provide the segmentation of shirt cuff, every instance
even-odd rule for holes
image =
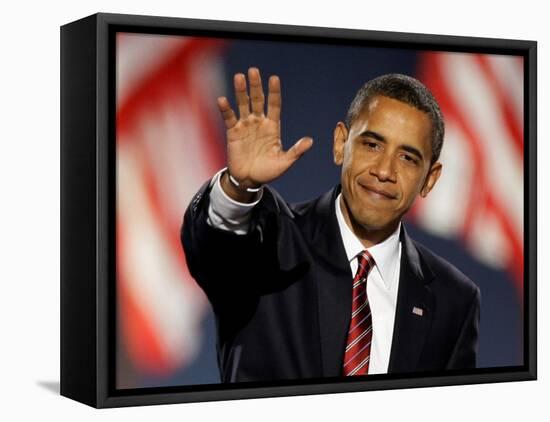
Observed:
[[[225,230],[233,231],[238,234],[247,234],[251,211],[257,205],[263,196],[263,186],[256,194],[256,199],[251,203],[243,203],[235,201],[226,194],[221,186],[220,180],[222,174],[227,168],[221,170],[212,178],[210,196],[210,203],[208,211],[208,217],[207,221],[211,226]]]

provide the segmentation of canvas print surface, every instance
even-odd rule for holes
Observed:
[[[314,145],[292,168],[271,184],[287,202],[295,203],[315,199],[339,182],[341,168],[333,163],[333,136],[337,122],[343,120],[358,89],[367,81],[384,74],[398,73],[416,77],[432,92],[441,108],[445,123],[444,143],[440,158],[443,168],[439,181],[426,198],[418,198],[403,222],[409,235],[454,265],[480,288],[481,300],[477,368],[523,366],[524,155],[524,62],[520,56],[428,51],[332,44],[118,33],[116,39],[116,389],[213,384],[222,382],[216,350],[216,323],[210,301],[189,272],[179,236],[184,214],[199,188],[226,165],[225,127],[216,100],[224,95],[235,108],[233,76],[254,66],[260,70],[266,96],[268,76],[277,74],[282,85],[281,137],[285,150],[303,136],[313,137]],[[425,317],[423,308],[414,306],[411,311],[418,318]]]

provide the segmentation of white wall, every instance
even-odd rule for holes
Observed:
[[[542,2],[530,0],[519,2],[501,1],[497,9],[481,1],[462,0],[454,6],[440,0],[411,2],[406,0],[367,2],[340,0],[328,6],[321,6],[319,1],[306,5],[296,1],[204,1],[126,0],[116,2],[99,0],[66,3],[42,2],[20,2],[17,6],[3,5],[0,44],[3,59],[0,65],[1,151],[0,155],[1,243],[3,247],[1,261],[0,330],[0,419],[15,420],[45,417],[76,420],[86,420],[99,416],[112,421],[122,417],[134,420],[194,420],[227,419],[280,421],[297,419],[336,420],[354,416],[366,420],[436,421],[493,420],[542,420],[541,414],[548,413],[547,394],[542,394],[548,383],[547,353],[549,312],[544,306],[550,272],[541,265],[550,248],[540,240],[550,235],[548,222],[539,219],[539,381],[358,393],[159,406],[96,411],[54,393],[59,377],[59,26],[98,11],[287,24],[537,40],[539,44],[539,184],[539,217],[550,213],[545,182],[550,176],[550,166],[544,161],[550,152],[546,141],[550,138],[548,121],[549,107],[549,33]]]

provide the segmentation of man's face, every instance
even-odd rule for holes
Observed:
[[[396,227],[401,218],[411,207],[417,195],[426,196],[435,184],[441,172],[441,163],[431,164],[431,121],[427,114],[403,102],[384,96],[376,96],[357,116],[349,131],[342,122],[337,123],[334,133],[334,160],[337,165],[342,165],[341,181],[344,203],[343,212],[346,219],[352,226],[356,234],[379,232],[385,236],[389,235]]]

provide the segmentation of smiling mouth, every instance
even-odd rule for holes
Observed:
[[[359,183],[360,186],[372,197],[379,199],[391,200],[398,199],[396,195],[392,193],[382,189],[376,188],[372,186]]]

